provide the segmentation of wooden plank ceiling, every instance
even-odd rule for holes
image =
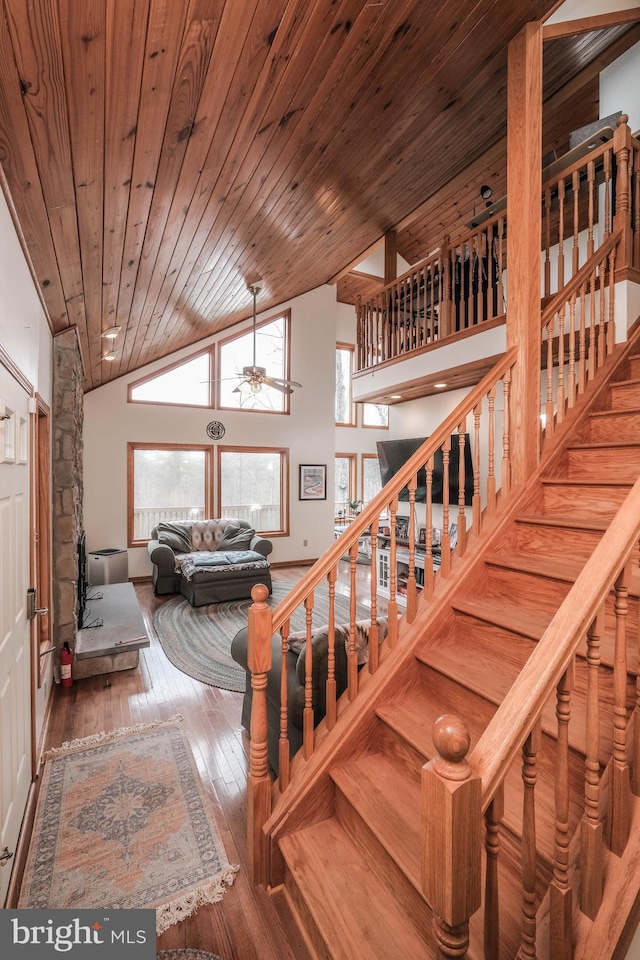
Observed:
[[[252,309],[246,283],[264,279],[260,310],[326,283],[389,229],[399,226],[399,252],[414,262],[457,225],[441,215],[443,196],[460,223],[471,216],[477,182],[473,164],[499,190],[504,163],[506,46],[525,21],[543,17],[557,4],[550,0],[465,0],[455,3],[408,0],[23,0],[0,0],[0,162],[6,192],[54,333],[76,324],[84,352],[88,390],[246,318]],[[569,41],[560,40],[546,79],[548,99],[571,104],[569,129],[597,117],[597,95],[578,80],[608,49],[633,42],[635,26],[582,36],[569,57]],[[113,364],[100,359],[107,349],[101,332],[119,325]],[[464,201],[453,200],[446,186],[457,181]],[[558,141],[568,132],[563,127],[549,134]]]

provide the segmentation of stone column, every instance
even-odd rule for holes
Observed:
[[[78,609],[77,589],[78,569],[77,545],[83,526],[83,392],[84,372],[81,352],[76,329],[72,328],[56,336],[53,343],[53,392],[52,415],[53,432],[52,455],[52,498],[53,520],[52,553],[52,594],[54,641],[58,651],[66,640],[75,647]]]

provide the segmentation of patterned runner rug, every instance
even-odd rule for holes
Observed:
[[[158,933],[194,912],[200,905],[220,900],[240,867],[228,863],[215,821],[211,803],[203,788],[190,749],[176,718],[171,721],[148,724],[70,742],[46,755],[31,842],[18,906],[22,908],[156,908]]]
[[[154,616],[154,627],[165,655],[182,672],[207,684],[236,692],[245,692],[245,671],[230,656],[231,643],[237,632],[247,624],[247,613],[252,602],[250,598],[193,608],[183,597],[175,597],[159,607]],[[315,590],[313,620],[314,628],[328,623],[329,595],[325,588]],[[295,584],[282,581],[274,581],[272,594],[268,599],[268,605],[273,608],[290,592]],[[335,625],[349,622],[349,598],[335,595]],[[305,610],[297,609],[291,619],[291,632],[303,630],[305,626]],[[358,617],[366,616],[365,610],[358,607]]]
[[[175,949],[162,951],[158,951],[156,955],[157,960],[223,960],[219,955],[196,949],[188,948]]]

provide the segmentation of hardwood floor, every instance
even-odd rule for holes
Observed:
[[[309,953],[284,902],[277,906],[266,891],[251,884],[246,873],[246,780],[248,768],[248,739],[240,724],[242,695],[208,686],[183,674],[167,660],[153,631],[153,614],[164,598],[154,598],[150,582],[136,584],[136,591],[151,640],[150,648],[142,650],[138,669],[78,680],[70,689],[57,688],[45,747],[55,747],[65,741],[124,726],[181,715],[204,784],[220,812],[218,824],[229,861],[241,864],[240,872],[220,903],[200,908],[194,916],[170,928],[158,938],[158,950],[182,947],[198,948],[218,954],[225,960],[310,960]],[[272,570],[274,579],[295,581],[307,570],[307,566]]]

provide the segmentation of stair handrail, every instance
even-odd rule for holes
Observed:
[[[631,555],[640,537],[640,477],[633,486],[571,588],[495,714],[469,756],[469,762],[475,774],[482,779],[482,810],[486,811],[516,752],[523,744],[548,699],[553,693],[576,652],[578,646]]]
[[[560,290],[555,293],[543,308],[541,315],[541,326],[544,327],[553,317],[561,305],[567,303],[573,295],[578,292],[583,285],[589,278],[595,264],[603,262],[621,241],[623,231],[619,229],[611,233],[583,265],[576,274],[571,277]]]
[[[514,347],[504,354],[478,384],[474,386],[455,409],[410,457],[403,466],[350,524],[340,536],[313,565],[289,593],[272,611],[272,629],[274,633],[286,622],[314,588],[318,586],[335,564],[354,545],[393,498],[401,492],[426,462],[445,442],[463,418],[471,413],[493,385],[497,383],[515,363],[518,348]]]

